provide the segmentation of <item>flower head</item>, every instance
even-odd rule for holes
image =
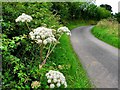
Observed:
[[[32,19],[32,17],[24,13],[21,14],[23,15],[21,15],[14,21],[19,22],[21,21],[22,22],[30,22]]]
[[[56,86],[54,84],[50,84],[50,88],[54,88]]]
[[[62,86],[61,85],[59,82],[55,85],[58,87]]]
[[[33,81],[31,85],[32,88],[36,88],[40,87],[40,82],[36,81]]]
[[[36,41],[36,43],[41,44],[43,43],[45,45],[49,43],[54,43],[58,41],[55,39],[55,37],[52,32],[52,29],[51,29],[44,27],[39,27],[35,29],[31,32],[29,34],[31,38],[31,39]]]
[[[49,85],[50,83],[50,88],[54,88],[55,86],[60,87],[61,85],[65,85],[64,86],[66,89],[67,85],[64,75],[58,71],[56,71],[50,70],[47,74],[46,72],[46,76],[48,80]]]
[[[58,28],[57,32],[60,33],[66,33],[67,35],[71,35],[71,33],[69,29],[65,26],[63,27]]]

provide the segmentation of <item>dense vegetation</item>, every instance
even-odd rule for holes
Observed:
[[[98,38],[104,41],[105,42],[110,44],[118,48],[120,48],[120,44],[119,46],[120,41],[120,37],[118,31],[118,22],[114,19],[110,18],[108,19],[104,19],[98,22],[98,24],[93,28],[92,33]]]
[[[64,74],[65,77],[67,82],[68,88],[89,88],[93,87],[88,77],[79,60],[74,52],[70,43],[69,36],[65,35],[61,36],[60,42],[53,51],[43,68],[39,69],[39,64],[43,63],[42,62],[40,58],[40,49],[39,45],[34,42],[32,42],[30,38],[27,35],[29,34],[28,25],[22,22],[15,22],[15,19],[23,13],[25,13],[29,15],[33,18],[32,22],[27,23],[30,25],[30,29],[34,29],[38,27],[43,26],[48,28],[55,29],[55,30],[64,25],[69,26],[67,27],[71,30],[76,27],[83,25],[97,24],[96,23],[97,21],[111,16],[111,12],[102,7],[98,7],[94,4],[92,3],[80,2],[61,2],[57,3],[53,2],[41,3],[19,3],[13,2],[15,3],[10,3],[4,2],[2,4],[3,20],[1,24],[2,26],[2,47],[1,45],[2,53],[2,84],[3,89],[16,89],[20,88],[24,89],[26,88],[30,89],[32,88],[31,83],[34,81],[39,81],[40,87],[37,88],[49,88],[45,74],[50,70],[55,70],[59,71]],[[115,27],[107,27],[111,25],[110,21],[104,21],[106,20],[102,21],[101,20],[102,24],[98,23],[96,27],[95,26],[93,32],[96,36],[100,36],[100,34],[102,34],[96,31],[102,28],[101,32],[107,32],[105,31],[106,29],[108,34],[108,29],[115,28],[117,27],[116,26],[116,21],[115,23]],[[117,32],[116,29],[115,29],[113,33],[109,35],[115,36],[113,40],[115,46],[117,46],[116,42],[117,38],[116,37],[118,33]],[[46,51],[44,51],[42,56],[45,56]],[[48,48],[49,47],[44,48],[47,50]],[[101,33],[105,35],[107,34]],[[118,17],[118,15],[115,16]]]
[[[51,11],[49,10],[52,4],[50,3],[12,3],[8,2],[10,3],[3,3],[3,19],[4,21],[2,23],[3,30],[2,41],[3,41],[2,46],[2,57],[3,61],[2,64],[3,71],[2,69],[3,79],[3,87],[4,89],[9,88],[31,88],[30,83],[31,85],[32,81],[37,80],[43,82],[40,80],[45,80],[40,78],[42,78],[42,74],[43,76],[47,70],[48,69],[39,70],[38,66],[40,62],[39,51],[40,53],[40,48],[36,48],[39,46],[37,44],[33,44],[29,38],[22,38],[25,37],[29,32],[29,31],[24,23],[20,22],[21,23],[16,23],[15,20],[17,17],[23,13],[26,13],[32,16],[34,19],[31,23],[30,21],[31,28],[35,28],[39,26],[46,25],[48,26],[46,27],[51,27],[55,28],[60,27],[60,25],[58,21],[59,19],[58,17],[53,15]],[[41,87],[46,86],[43,84],[45,83],[41,84]]]
[[[2,69],[3,67],[2,74],[2,88],[5,89],[21,88],[25,89],[26,88],[30,89],[34,86],[30,84],[35,81],[36,82],[35,83],[40,84],[40,88],[49,88],[45,74],[50,70],[57,70],[61,72],[65,75],[68,86],[68,88],[75,88],[73,87],[80,88],[88,88],[92,87],[91,83],[86,73],[74,52],[71,46],[68,36],[64,35],[60,40],[61,43],[57,46],[51,55],[49,59],[48,57],[48,62],[42,67],[44,68],[39,69],[39,64],[43,61],[40,61],[40,54],[39,56],[40,49],[37,43],[31,42],[30,38],[28,38],[29,31],[25,23],[19,22],[20,23],[14,22],[16,18],[23,13],[25,13],[32,16],[34,21],[30,22],[29,21],[30,29],[38,28],[36,27],[42,26],[46,26],[47,28],[51,28],[56,29],[62,26],[59,21],[60,21],[59,16],[55,15],[50,11],[52,6],[52,3],[12,3],[8,2],[10,3],[2,3],[3,7],[3,12],[2,33],[3,31],[2,38],[2,48],[1,46],[2,52],[2,60],[3,58],[2,65]],[[36,81],[40,81],[38,82],[37,83]],[[76,27],[78,26],[73,26]],[[43,56],[45,55],[44,53]]]
[[[119,23],[120,23],[120,12],[116,13],[115,13],[114,17],[116,18]]]
[[[54,13],[57,13],[62,19],[66,20],[70,19],[69,20],[73,19],[71,20],[75,19],[82,20],[80,19],[87,20],[98,20],[109,17],[111,16],[111,12],[110,11],[105,9],[106,8],[99,7],[93,3],[79,2],[75,3],[77,2],[67,2],[61,3],[63,2],[59,3],[54,2],[52,8],[54,9]],[[65,9],[62,9],[63,8]]]

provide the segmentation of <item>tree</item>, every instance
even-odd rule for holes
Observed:
[[[120,24],[120,12],[116,13],[115,14],[115,18],[117,18],[117,20]]]
[[[110,5],[106,4],[102,4],[99,6],[105,8],[105,9],[110,11],[111,13],[112,11],[112,7]]]
[[[111,12],[107,10],[106,9],[101,7],[97,7],[97,13],[96,11],[97,15],[97,18],[98,20],[106,18],[111,17]]]

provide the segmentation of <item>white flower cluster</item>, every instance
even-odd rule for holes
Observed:
[[[67,35],[71,35],[71,33],[69,29],[65,26],[63,27],[58,28],[57,32],[60,33],[66,33]]]
[[[24,13],[21,14],[23,15],[21,15],[14,21],[19,22],[21,21],[22,22],[30,22],[32,19],[32,17]]]
[[[50,88],[54,88],[55,86],[60,87],[61,85],[65,85],[64,86],[66,89],[67,85],[64,75],[58,71],[56,71],[50,70],[47,74],[46,72],[46,76],[48,80],[49,85],[50,83]]]
[[[31,85],[32,88],[36,88],[40,87],[40,82],[38,81],[33,81]]]
[[[48,43],[53,43],[57,42],[57,41],[54,36],[52,32],[52,29],[47,28],[43,27],[39,27],[35,29],[31,32],[29,34],[31,38],[31,39],[36,41],[36,43],[41,44],[43,43],[45,45]]]

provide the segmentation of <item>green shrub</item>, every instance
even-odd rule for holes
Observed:
[[[3,63],[3,68],[2,75],[3,73],[2,80],[2,84],[3,89],[16,89],[20,88],[24,89],[26,88],[30,89],[31,87],[31,83],[36,80],[42,82],[40,88],[42,88],[47,87],[47,83],[44,81],[47,80],[44,75],[49,69],[46,67],[42,69],[39,69],[40,59],[39,55],[40,49],[41,48],[37,48],[38,46],[37,44],[33,43],[30,42],[32,41],[28,38],[26,38],[29,32],[28,28],[27,27],[24,23],[20,22],[21,23],[16,23],[15,20],[17,17],[23,13],[25,13],[32,16],[34,20],[33,21],[29,23],[31,28],[31,29],[36,28],[42,26],[46,26],[46,24],[48,28],[52,28],[56,29],[61,26],[58,21],[59,21],[59,17],[55,15],[54,16],[50,10],[52,3],[26,3],[8,2],[10,3],[5,2],[3,4],[2,2],[3,11],[3,15],[2,30],[3,34],[2,41],[3,41],[2,45],[2,49]]]
[[[20,23],[16,23],[15,20],[17,17],[23,13],[25,13],[32,16],[34,20],[30,23],[31,27],[30,25],[31,28],[35,28],[39,26],[47,25],[48,28],[58,28],[60,26],[58,21],[59,19],[59,17],[52,14],[52,13],[49,9],[51,8],[52,4],[53,3],[17,3],[13,2],[15,3],[9,2],[10,3],[4,2],[6,3],[2,3],[3,11],[3,19],[4,21],[2,22],[3,32],[4,34],[8,35],[8,37],[18,36],[23,34],[27,34],[29,33],[26,26],[24,25],[26,24]]]
[[[47,72],[52,69],[53,70],[58,70],[63,73],[65,73],[66,79],[68,82],[68,88],[88,88],[92,87],[92,86],[88,77],[87,76],[86,72],[83,68],[73,50],[70,44],[69,38],[65,35],[60,39],[61,43],[55,48],[56,52],[54,51],[53,50],[52,57],[48,58],[48,62],[40,70],[38,65],[43,61],[40,61],[40,49],[38,45],[33,42],[31,44],[31,40],[28,37],[29,30],[28,29],[25,23],[19,22],[21,23],[16,23],[15,20],[17,17],[23,13],[25,13],[32,16],[33,17],[33,21],[28,23],[30,24],[31,29],[34,29],[41,26],[45,26],[48,28],[56,29],[63,25],[59,24],[60,18],[57,16],[52,14],[54,13],[50,11],[52,6],[52,3],[17,3],[19,2],[9,3],[5,2],[1,5],[3,5],[3,20],[2,24],[3,30],[2,39],[3,43],[1,49],[2,49],[3,63],[2,61],[3,67],[2,74],[2,88],[5,89],[32,89],[31,83],[37,82],[36,81],[41,83],[41,86],[36,89],[45,88],[49,88],[46,77],[45,76],[46,72]],[[68,13],[66,13],[68,9],[68,8],[67,8],[63,15],[63,17]],[[46,51],[45,52],[44,50],[43,55],[45,55]],[[76,3],[73,6],[75,9],[76,5],[75,7]],[[66,15],[69,16],[69,15],[70,14]]]

